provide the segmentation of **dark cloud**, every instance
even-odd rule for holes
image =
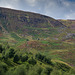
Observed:
[[[54,18],[58,19],[62,18],[60,19],[75,19],[75,0],[0,0],[0,6],[2,7],[6,7],[20,10],[29,11],[43,14],[47,15]]]

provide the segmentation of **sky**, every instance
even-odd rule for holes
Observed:
[[[56,19],[75,19],[75,0],[0,0],[0,7],[10,8],[13,9],[26,11],[38,13],[52,17]]]

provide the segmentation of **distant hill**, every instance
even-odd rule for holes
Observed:
[[[73,30],[75,30],[75,20],[60,20],[62,19],[58,20],[59,21],[63,24],[67,26],[69,28]]]
[[[1,8],[0,6],[0,32],[6,33],[10,33],[14,32],[18,34],[20,35],[18,36],[23,36],[23,37],[27,36],[42,37],[50,37],[52,34],[52,36],[60,32],[57,31],[61,28],[65,27],[65,25],[64,25],[60,22],[50,17],[43,15],[35,13],[22,11],[18,10],[16,10],[5,8]]]
[[[71,19],[65,20],[60,19],[59,21],[58,19],[58,21],[67,26],[68,36],[72,37],[71,38],[71,40],[74,36],[75,39],[75,20],[69,20]]]

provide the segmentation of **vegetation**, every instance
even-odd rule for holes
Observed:
[[[6,46],[2,45],[1,46],[2,52],[0,54],[1,54],[0,59],[0,75],[62,75],[60,74],[64,75],[68,74],[68,75],[72,74],[70,75],[74,74],[73,75],[75,74],[75,70],[71,67],[68,65],[64,63],[59,62],[55,62],[51,61],[52,59],[46,57],[46,56],[39,53],[35,53],[35,54],[25,51],[23,54],[23,55],[16,53],[19,52],[15,49],[10,47],[7,48]],[[20,50],[23,51],[25,50]]]
[[[75,21],[73,20],[60,20],[58,21],[50,17],[39,14],[37,14],[29,12],[18,11],[9,9],[1,8],[0,9],[0,75],[75,75],[75,23],[74,25]]]

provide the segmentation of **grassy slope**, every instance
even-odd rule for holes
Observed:
[[[64,25],[60,22],[50,17],[43,15],[34,13],[21,11],[8,9],[4,8],[0,8],[0,28],[1,32],[5,33],[5,32],[10,34],[10,33],[14,32],[15,33],[21,37],[21,36],[24,37],[31,36],[34,38],[32,39],[43,38],[51,37],[55,36],[55,35],[60,33],[60,31],[62,28],[63,26],[65,29],[65,25]]]
[[[59,75],[57,74],[62,75],[60,74],[65,75],[70,74],[68,75],[73,74],[75,74],[74,68],[73,68],[66,63],[62,62],[63,61],[56,60],[52,58],[48,58],[52,56],[48,56],[44,54],[40,53],[41,56],[39,57],[37,56],[36,58],[37,53],[39,56],[39,52],[36,50],[31,51],[31,49],[29,52],[24,49],[22,50],[18,50],[8,47],[5,47],[9,45],[4,45],[3,43],[3,47],[1,48],[3,48],[3,52],[1,53],[0,54],[0,75],[11,75],[9,74],[13,75],[17,74],[15,75],[21,75],[19,74],[24,75],[34,75],[32,74],[37,75],[35,74],[40,75]],[[26,56],[29,58],[27,60],[23,61],[22,62],[22,57],[23,57]],[[14,62],[14,59],[17,54],[16,60]],[[12,49],[14,50],[12,52]],[[14,52],[13,56],[12,54]],[[24,60],[26,57],[23,59]],[[36,64],[35,62],[36,60]],[[10,57],[11,56],[13,57]],[[27,74],[24,74],[25,73]],[[41,74],[38,74],[39,73]]]
[[[3,32],[3,36],[2,34],[0,38],[0,43],[1,41],[4,45],[5,42],[7,42],[12,46],[18,49],[19,48],[21,48],[23,50],[22,55],[24,51],[32,52],[34,54],[38,52],[42,53],[44,55],[53,59],[54,60],[60,60],[65,62],[69,64],[74,67],[75,67],[75,60],[74,62],[75,58],[75,46],[74,39],[72,39],[74,41],[68,41],[71,40],[71,39],[65,39],[65,37],[69,32],[74,33],[74,29],[72,32],[71,29],[67,28],[67,30],[64,29],[66,28],[61,28],[62,24],[53,19],[46,16],[41,15],[37,14],[36,14],[25,12],[15,11],[14,9],[13,13],[11,12],[13,11],[8,9],[8,12],[6,11],[7,9],[5,11],[3,8],[2,13],[3,13],[2,15],[4,16],[5,15],[8,17],[6,18],[1,16],[0,14],[0,19],[2,26],[3,24],[4,30],[1,32]],[[47,20],[46,21],[48,22],[44,22],[41,21],[41,23],[39,23],[40,21],[39,22],[38,17],[41,20],[42,20],[43,17],[43,21]],[[4,10],[6,13],[6,14],[4,14]],[[14,16],[13,14],[14,12],[15,14]],[[25,20],[24,18],[26,18],[26,22]],[[36,21],[34,20],[36,17]],[[28,22],[30,21],[31,23]],[[18,21],[19,19],[19,23]],[[52,21],[54,22],[51,22]],[[7,33],[4,33],[5,32]]]

